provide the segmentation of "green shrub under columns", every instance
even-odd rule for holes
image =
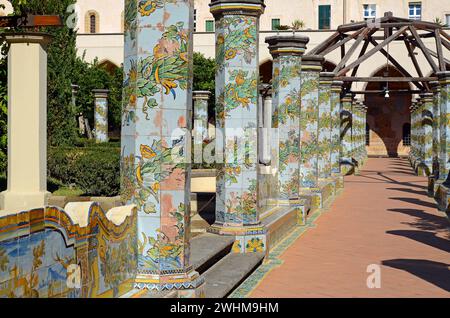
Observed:
[[[50,148],[48,152],[48,177],[58,181],[65,186],[73,186],[83,191],[84,195],[89,196],[100,196],[111,197],[120,194],[120,148],[114,147],[113,145],[109,146],[105,145],[98,146],[90,145],[84,147],[70,147]]]

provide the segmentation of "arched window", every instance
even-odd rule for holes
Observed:
[[[87,33],[96,34],[94,33],[99,33],[99,16],[97,12],[92,10],[86,13],[85,20],[85,32]]]
[[[370,127],[368,123],[366,123],[366,146],[370,146]]]
[[[406,123],[403,125],[402,134],[403,146],[410,146],[411,144],[411,127],[410,123]]]
[[[96,33],[96,18],[95,14],[91,14],[90,17],[90,33]]]

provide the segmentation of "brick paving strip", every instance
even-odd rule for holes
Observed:
[[[434,200],[426,196],[427,178],[414,176],[406,159],[385,159],[370,159],[358,176],[347,177],[344,191],[334,202],[328,211],[322,211],[313,216],[305,227],[297,229],[271,251],[268,261],[259,267],[230,297],[269,297],[273,298],[294,297],[450,297],[450,224],[444,213],[437,211]],[[381,273],[381,288],[371,289],[367,287],[368,272],[367,267],[372,264],[380,265]]]

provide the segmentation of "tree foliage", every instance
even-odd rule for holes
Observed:
[[[77,0],[11,0],[15,12],[13,13],[19,15],[27,13],[41,15],[45,14],[56,15],[60,15],[64,23],[64,27],[52,27],[40,28],[39,31],[49,33],[53,38],[51,43],[48,48],[48,94],[47,98],[48,116],[47,120],[48,134],[48,140],[50,145],[71,145],[76,139],[76,121],[74,111],[71,104],[73,68],[77,60],[76,49],[76,31],[68,27],[65,23],[73,13],[68,10],[69,6],[74,5]]]
[[[206,58],[203,54],[195,52],[194,55],[194,66],[193,73],[194,71],[193,88],[195,90],[199,90],[210,91],[212,95],[209,104],[211,106],[215,105],[215,79],[216,65],[215,60],[210,58]],[[208,117],[214,117],[214,107],[209,107],[210,112]]]

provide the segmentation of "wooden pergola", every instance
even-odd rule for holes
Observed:
[[[344,82],[344,89],[349,92],[353,82],[412,82],[418,90],[410,90],[411,94],[430,91],[429,81],[437,81],[437,77],[433,76],[425,77],[415,54],[416,48],[420,49],[431,68],[432,75],[450,68],[450,60],[444,58],[443,49],[450,50],[450,36],[439,24],[428,22],[394,17],[392,12],[386,12],[383,18],[342,25],[337,30],[333,35],[312,50],[306,55],[320,55],[325,56],[339,48],[341,52],[341,60],[333,71],[336,75],[336,79]],[[390,64],[396,67],[403,77],[357,77],[359,66],[378,52],[382,53]],[[393,41],[402,41],[418,75],[413,77],[385,48]],[[426,38],[434,38],[436,49],[434,50],[426,47],[422,39]],[[362,44],[358,57],[352,63],[348,62]],[[360,93],[374,93],[370,91],[361,91]],[[345,48],[352,43],[348,50]],[[351,75],[347,74],[351,71]]]

